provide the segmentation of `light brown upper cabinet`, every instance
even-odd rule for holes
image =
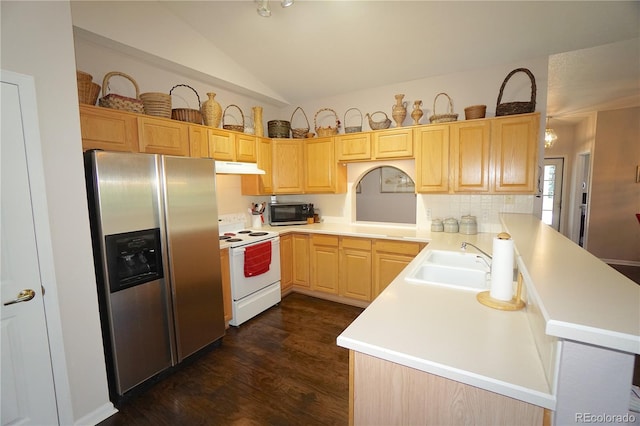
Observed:
[[[208,132],[209,146],[209,155],[217,160],[247,162],[256,162],[256,136],[222,129],[209,128]]]
[[[446,125],[433,125],[416,128],[414,134],[416,152],[416,191],[420,193],[448,193],[450,188],[449,179],[449,149],[450,145],[449,140],[450,126]]]
[[[258,137],[256,144],[256,160],[258,168],[265,171],[265,175],[241,175],[241,191],[243,195],[268,195],[273,193],[273,162],[272,143],[271,139],[263,137]]]
[[[208,136],[208,127],[193,124],[188,126],[189,132],[189,156],[194,157],[200,158],[209,157]]]
[[[337,161],[343,162],[356,161],[369,161],[383,159],[392,159],[413,158],[413,133],[412,129],[403,127],[376,131],[354,133],[338,135],[335,137]]]
[[[138,152],[138,144],[137,115],[111,109],[80,104],[80,118],[82,142],[83,150],[96,149],[115,151]]]
[[[395,128],[393,129],[385,130],[373,132],[373,146],[372,159],[413,158],[413,133],[411,128]]]
[[[466,121],[453,123],[450,127],[450,145],[452,188],[453,192],[488,192],[489,185],[490,121]]]
[[[241,133],[235,133],[235,151],[236,149],[235,161],[242,162],[248,162],[255,163],[257,160],[257,149],[256,145],[257,141],[257,137],[253,135]]]
[[[499,193],[536,193],[536,177],[538,152],[539,114],[528,114],[497,118],[491,121],[492,157],[493,178],[492,191]]]
[[[429,125],[419,127],[414,130],[416,149],[416,190],[420,193],[508,193],[531,194],[535,193],[539,123],[539,112],[512,116]]]
[[[360,161],[371,160],[371,133],[367,132],[359,132],[357,133],[350,133],[336,136],[335,139],[337,160],[342,162],[353,161]]]
[[[333,137],[304,139],[304,193],[342,193],[346,192],[347,173],[346,166],[338,163],[335,157],[335,146]]]
[[[189,127],[187,123],[183,122],[148,116],[138,116],[139,151],[146,153],[164,154],[180,156],[189,156]]]
[[[300,139],[272,139],[273,171],[273,194],[302,194],[304,191],[304,172],[303,168],[304,162],[304,146]]]

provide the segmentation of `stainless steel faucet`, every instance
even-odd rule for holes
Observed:
[[[468,245],[473,247],[490,259],[492,259],[492,256],[487,253],[473,244],[471,243],[466,242],[462,242],[461,247],[462,250],[466,250],[466,246]]]

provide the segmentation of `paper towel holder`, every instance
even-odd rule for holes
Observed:
[[[490,296],[490,291],[481,292],[477,294],[477,300],[482,304],[495,309],[507,311],[515,311],[524,308],[525,304],[521,297],[522,289],[522,274],[518,272],[516,295],[509,301],[504,301],[495,299]]]

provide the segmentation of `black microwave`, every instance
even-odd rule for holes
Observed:
[[[299,202],[297,203],[275,203],[269,204],[269,224],[272,226],[289,225],[306,224],[308,218],[313,218],[314,214],[314,207],[312,203],[305,203]]]

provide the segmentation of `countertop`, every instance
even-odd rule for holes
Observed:
[[[533,283],[529,290],[532,296],[537,298],[546,323],[545,334],[626,352],[640,354],[640,286],[578,246],[531,215],[517,214],[506,214],[501,217],[506,230],[510,233],[515,243],[516,254],[520,261],[519,268],[527,282]]]
[[[459,250],[462,241],[468,241],[491,253],[493,234],[464,235],[418,230],[413,227],[326,223],[308,225],[262,228],[284,234],[294,232],[319,233],[363,237],[396,239],[430,243],[337,339],[338,345],[383,359],[508,396],[550,409],[555,409],[555,396],[537,349],[531,325],[525,310],[513,312],[495,310],[477,303],[476,292],[409,283],[404,279],[424,258],[430,249]],[[542,312],[546,335],[597,345],[627,352],[640,353],[640,287],[531,215],[521,214],[504,214],[501,218],[505,229],[514,238],[518,268],[524,275],[527,295]]]
[[[430,243],[336,340],[340,346],[403,365],[551,409],[555,409],[555,398],[547,381],[525,311],[506,312],[489,308],[476,301],[476,292],[426,285],[411,284],[404,279],[423,260],[429,249],[458,250],[462,241],[468,241],[491,251],[493,234],[462,235],[438,233]]]

